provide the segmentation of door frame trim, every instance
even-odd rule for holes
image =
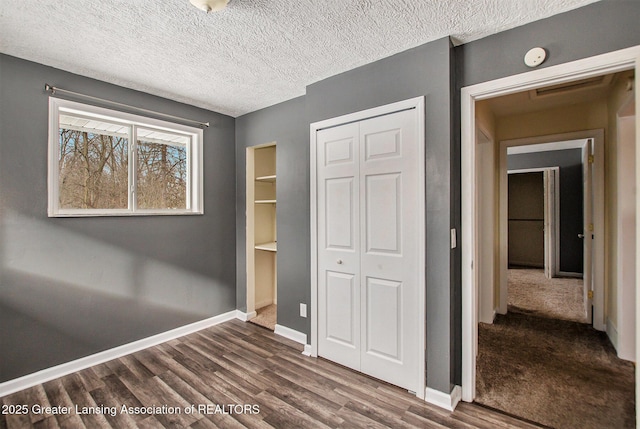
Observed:
[[[317,132],[324,129],[411,109],[415,109],[417,118],[418,158],[425,160],[425,96],[413,98],[316,122],[310,124],[310,224],[311,246],[310,250],[311,260],[311,343],[310,354],[314,357],[318,357],[318,259],[317,246],[318,242],[317,233],[318,229],[317,216]],[[417,342],[419,355],[416,376],[418,380],[418,388],[415,395],[424,400],[426,385],[425,369],[426,333],[426,269],[418,271],[418,303],[419,325]],[[422,238],[418,244],[418,255],[419,261],[424,261],[426,256],[426,215],[425,198],[421,198],[418,204],[418,212],[419,226],[416,236]],[[420,162],[418,169],[418,191],[420,195],[426,195],[425,180],[425,162]],[[424,267],[423,263],[418,265]]]
[[[499,250],[500,270],[500,314],[507,314],[507,280],[508,260],[507,226],[502,224],[507,215],[507,194],[505,173],[507,169],[507,152],[510,147],[533,147],[556,150],[578,148],[584,152],[592,139],[593,143],[594,167],[592,175],[592,202],[593,210],[592,219],[596,233],[605,236],[605,177],[604,173],[605,141],[605,129],[593,129],[580,131],[500,141],[500,180],[499,200],[500,232]],[[602,331],[606,330],[604,302],[605,266],[605,240],[593,240],[591,264],[592,270],[591,285],[584,284],[584,299],[587,300],[587,291],[594,286],[593,313],[593,321],[592,326],[596,329]],[[583,195],[583,206],[587,196]],[[567,274],[560,271],[558,262],[558,273]],[[588,268],[585,265],[583,271]]]
[[[630,301],[627,296],[628,292],[622,284],[625,265],[619,263],[617,269],[617,276],[619,287],[617,291],[617,319],[614,324],[608,317],[607,322],[607,333],[614,343],[618,357],[632,361],[636,357],[635,348],[640,346],[640,341],[629,332],[635,327],[630,321],[624,304]],[[616,136],[617,142],[616,155],[619,160],[621,155],[628,150],[621,139],[621,130],[625,123],[634,118],[636,133],[636,138],[639,134],[636,98],[630,94],[616,113]],[[617,229],[618,239],[617,243],[619,256],[625,251],[622,240],[623,218],[623,211],[618,205],[617,216]],[[631,180],[631,186],[635,185],[639,175],[638,170],[638,145],[633,148],[636,156],[634,160],[635,178]],[[618,163],[618,171],[616,179],[618,190],[622,180],[621,169]],[[638,197],[636,192],[635,219],[639,216],[638,209]],[[633,301],[637,302],[639,295],[637,289]],[[635,276],[636,285],[640,277],[636,271]],[[633,314],[637,325],[639,314]],[[634,114],[631,114],[629,110],[633,103]],[[635,224],[636,234],[638,234],[638,221]],[[637,260],[638,250],[636,246],[635,251]],[[620,205],[620,198],[616,204]],[[636,261],[636,270],[638,265]],[[636,336],[638,332],[636,327]],[[636,89],[636,93],[640,92]]]
[[[640,45],[624,49],[524,73],[510,76],[461,88],[461,203],[462,285],[462,399],[470,403],[475,398],[476,378],[475,351],[477,347],[476,336],[478,319],[476,297],[477,285],[474,272],[474,264],[478,259],[475,224],[477,212],[476,202],[475,141],[476,123],[475,102],[481,100],[547,86],[630,69],[640,70]],[[640,254],[636,254],[637,270],[640,273]],[[640,133],[636,133],[636,147],[640,146]],[[640,100],[640,91],[636,91],[636,101]],[[636,314],[640,313],[640,306],[636,303]],[[635,79],[636,89],[639,78],[636,72]],[[640,183],[639,174],[635,182]],[[640,381],[640,372],[636,376]],[[637,232],[640,237],[640,228]],[[636,335],[640,334],[637,329]]]
[[[544,215],[544,264],[545,274],[548,269],[549,260],[553,260],[553,264],[552,277],[558,274],[559,260],[559,223],[559,206],[560,208],[559,185],[560,179],[559,175],[560,167],[556,166],[550,167],[540,167],[512,169],[507,169],[507,177],[512,174],[539,173],[543,173]],[[549,172],[553,172],[554,176],[554,195],[552,209],[548,209],[548,191],[546,187],[546,176]],[[502,288],[499,296],[503,294]],[[507,202],[508,200],[508,188],[507,190]],[[547,228],[548,224],[552,228]],[[502,287],[502,280],[500,286]],[[503,193],[501,188],[501,194]]]

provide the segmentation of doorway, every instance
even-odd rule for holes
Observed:
[[[424,97],[409,100],[312,124],[311,130],[312,332],[312,356],[321,356],[372,376],[407,389],[423,399],[425,394],[424,338],[425,334],[425,274],[422,263],[425,254],[424,159]]]
[[[582,297],[584,316],[598,330],[605,330],[604,311],[604,278],[605,240],[594,240],[596,231],[605,232],[604,211],[604,129],[582,131],[500,141],[500,181],[499,190],[500,248],[499,289],[500,315],[507,312],[509,266],[508,251],[508,187],[507,180],[509,168],[537,165],[549,166],[559,164],[557,181],[547,176],[547,180],[565,183],[562,189],[556,186],[556,207],[551,208],[554,201],[546,201],[547,209],[557,211],[555,225],[545,225],[545,276],[552,279],[555,274],[565,277],[583,278]],[[560,200],[564,201],[564,210],[560,213]],[[555,219],[549,215],[545,219]],[[553,239],[553,232],[558,239]]]
[[[583,224],[582,220],[584,200],[581,173],[581,157],[579,149],[542,152],[523,152],[521,147],[513,147],[518,151],[508,151],[509,168],[546,164],[563,164],[563,166],[519,169],[509,169],[508,174],[508,310],[546,317],[587,323],[586,307],[583,297],[583,257],[582,248]],[[561,170],[566,180],[560,193]],[[564,217],[560,217],[561,207]]]
[[[462,242],[462,293],[463,309],[462,313],[463,349],[462,376],[462,399],[471,403],[475,396],[475,361],[478,350],[478,312],[477,299],[479,287],[477,283],[477,267],[483,264],[482,256],[478,252],[478,206],[476,185],[478,180],[476,145],[476,102],[485,99],[574,81],[585,78],[634,69],[640,57],[640,48],[636,47],[552,67],[477,85],[462,89],[462,212],[471,214],[462,218],[462,236],[468,238]],[[594,327],[603,329],[605,324],[604,313],[596,313],[594,308]],[[501,252],[506,252],[507,246],[501,241],[497,246]],[[594,265],[604,264],[604,253]],[[500,295],[500,308],[507,306]],[[498,272],[500,284],[506,276]],[[594,223],[595,236],[599,233]],[[500,151],[500,156],[506,156],[506,152]],[[598,294],[597,282],[594,293]],[[596,163],[598,158],[597,153],[595,157]],[[596,250],[594,258],[598,257]],[[499,266],[506,267],[506,263]]]
[[[573,298],[574,321],[585,322],[582,280],[578,278],[548,279],[544,276],[544,184],[545,168],[537,174],[534,186],[520,191],[538,195],[534,204],[529,201],[520,201],[517,208],[530,204],[536,206],[537,214],[526,210],[509,217],[508,209],[512,202],[504,188],[499,188],[500,197],[506,196],[507,216],[499,216],[501,227],[511,218],[526,221],[525,229],[536,230],[537,237],[526,237],[528,247],[537,247],[538,253],[529,258],[521,256],[515,263],[540,266],[538,281],[523,285],[538,289],[528,296],[534,304],[545,304],[514,308],[513,298],[516,287],[511,281],[513,272],[507,260],[507,284],[508,310],[505,315],[499,314],[492,325],[479,325],[477,367],[478,375],[477,402],[554,427],[566,427],[567,419],[575,419],[589,409],[598,410],[597,416],[589,417],[600,426],[613,417],[607,411],[629,418],[629,412],[616,407],[625,406],[633,401],[629,364],[616,359],[613,347],[605,348],[606,337],[583,323],[568,322],[567,298]],[[582,188],[604,188],[591,186],[591,180],[582,180],[595,171],[603,171],[596,161],[601,151],[594,152],[591,138],[556,135],[554,139],[546,136],[528,142],[517,139],[503,140],[506,130],[522,127],[536,127],[551,114],[544,111],[504,117],[496,110],[496,129],[501,145],[501,156],[506,159],[505,168],[500,168],[500,178],[509,177],[508,170],[558,165],[562,175],[560,194],[567,193],[560,207],[563,217],[570,217],[560,230],[562,235],[570,235],[569,239],[561,240],[560,271],[578,276],[583,269],[583,260],[572,261],[572,253],[583,254],[585,228],[593,214],[585,215],[583,207],[603,208],[603,204],[589,204],[591,192]],[[602,411],[592,400],[602,394],[622,397],[619,405],[611,405]],[[550,112],[557,116],[561,111],[566,119],[574,115],[573,110],[564,106]],[[589,368],[590,377],[576,377],[570,368]],[[597,366],[593,364],[600,361],[616,362],[620,367]],[[601,388],[602,383],[611,383],[615,388]],[[588,257],[583,271],[590,272]],[[507,234],[507,244],[513,244],[511,234]],[[593,234],[587,238],[593,240],[601,234]],[[598,106],[601,100],[588,103]],[[510,371],[518,376],[507,376]],[[602,147],[599,138],[597,147]],[[542,414],[541,407],[548,411]],[[603,230],[595,227],[594,232]],[[572,205],[571,198],[577,199]]]
[[[513,297],[508,285],[515,284],[531,302],[538,302],[531,310],[538,314],[544,314],[565,320],[592,323],[597,330],[604,330],[604,258],[604,240],[595,240],[594,230],[601,231],[600,238],[604,235],[604,133],[603,129],[511,140],[501,142],[501,170],[507,169],[511,172],[539,172],[537,210],[533,219],[527,218],[528,200],[513,201],[508,192],[510,184],[500,188],[501,248],[507,248],[508,252],[501,251],[501,274],[499,291],[501,306],[499,313],[507,313],[506,296]],[[544,268],[544,273],[537,277],[535,271],[514,270],[512,265]],[[522,288],[522,283],[534,284],[538,292]],[[521,254],[525,251],[530,252],[537,248],[535,258]],[[514,221],[508,211],[513,209],[517,210]],[[546,301],[548,309],[540,305]],[[533,190],[524,190],[531,196]],[[567,116],[574,113],[567,109]],[[521,282],[515,283],[519,275]],[[522,238],[528,243],[525,247]],[[515,238],[512,233],[520,234]]]

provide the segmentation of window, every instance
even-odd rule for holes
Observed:
[[[129,215],[203,214],[202,145],[203,133],[201,129],[50,97],[49,142],[49,217]]]

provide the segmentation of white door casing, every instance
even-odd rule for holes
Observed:
[[[312,355],[318,355],[415,392],[420,397],[424,397],[425,296],[424,285],[424,122],[423,97],[311,125],[312,158],[312,312]]]
[[[361,291],[360,284],[360,239],[359,222],[360,218],[359,153],[359,125],[355,123],[318,131],[317,159],[318,225],[318,257],[319,289],[318,300],[319,336],[321,355],[355,370],[360,370]]]
[[[591,148],[594,155],[594,163],[588,173],[584,172],[583,178],[589,178],[590,190],[586,188],[586,182],[583,182],[583,195],[588,195],[592,203],[583,202],[584,207],[592,207],[591,216],[596,229],[604,230],[604,130],[600,129],[532,137],[510,140],[504,140],[500,142],[500,190],[499,194],[500,216],[500,286],[499,290],[500,298],[500,314],[506,314],[507,310],[507,208],[507,158],[508,154],[539,152],[566,149],[583,149],[583,159],[586,146],[592,141]],[[592,290],[600,297],[604,296],[604,241],[599,241],[591,250],[592,257],[585,260],[583,271],[591,273],[592,279],[586,279],[583,283],[585,309],[587,320],[591,320],[591,314],[595,311],[593,326],[597,329],[604,330],[604,299],[592,300],[587,304],[588,290]],[[559,238],[554,245],[556,272],[561,275],[566,276],[574,274],[560,271]],[[558,221],[555,228],[556,236],[560,237],[559,220],[560,214],[559,209],[560,203],[558,195],[556,199],[556,217]],[[544,171],[545,168],[534,168],[519,171]],[[556,183],[556,191],[559,195],[559,168]],[[588,158],[584,158],[582,165],[587,162]],[[597,212],[593,211],[593,207],[598,207]]]
[[[634,287],[637,283],[636,268],[636,238],[637,230],[636,219],[637,191],[636,182],[637,178],[635,138],[637,134],[636,127],[635,94],[631,94],[630,98],[617,113],[617,145],[616,149],[618,161],[617,174],[618,204],[618,231],[617,304],[618,316],[615,322],[617,330],[617,340],[615,345],[620,358],[637,362],[635,353],[636,343],[636,316],[634,307],[638,296]],[[607,323],[607,330],[609,328],[610,319]]]
[[[482,286],[477,289],[476,294],[478,302],[478,320],[483,323],[492,324],[496,315],[495,272],[495,262],[494,258],[495,252],[494,240],[495,232],[495,173],[494,148],[493,141],[488,137],[489,133],[482,130],[478,127],[475,147],[477,151],[476,168],[482,171],[478,185],[476,199],[478,207],[476,228],[478,232],[477,248],[486,259],[486,263],[479,266],[476,272],[477,277],[476,281]]]
[[[544,170],[544,197],[545,211],[544,215],[545,223],[545,236],[544,240],[545,246],[545,276],[549,279],[554,278],[557,274],[557,267],[556,263],[558,259],[559,237],[558,231],[559,223],[559,196],[557,191],[559,188],[558,184],[559,178],[559,167],[549,168]]]
[[[582,149],[583,185],[584,208],[590,207],[588,215],[594,225],[595,234],[599,231],[604,231],[604,129],[597,129],[500,141],[500,172],[501,180],[499,200],[501,220],[507,218],[507,163],[507,154],[535,152],[565,149]],[[599,330],[604,330],[604,242],[590,240],[588,249],[584,247],[584,272],[588,273],[584,278],[583,289],[586,319],[590,321],[593,313],[593,327]],[[507,267],[507,230],[505,221],[501,221],[500,248],[500,291],[501,313],[505,314],[507,310]],[[559,248],[556,246],[556,266],[559,275],[571,275],[559,269]],[[588,300],[588,291],[593,289],[595,299]],[[518,170],[519,171],[544,171],[545,168]],[[589,166],[589,153],[593,154],[594,162]],[[586,229],[589,224],[587,218],[582,218]],[[587,216],[586,208],[582,217]],[[555,228],[558,236],[559,229]]]

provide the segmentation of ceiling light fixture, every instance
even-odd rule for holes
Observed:
[[[225,8],[230,0],[189,0],[191,4],[200,9],[208,13],[209,12],[213,11],[213,12],[221,10]]]

